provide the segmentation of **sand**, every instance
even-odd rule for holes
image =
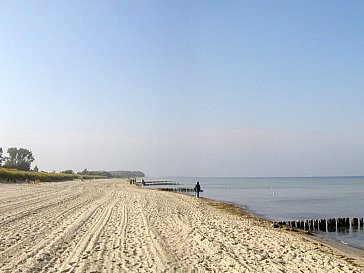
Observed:
[[[253,217],[241,211],[219,203],[201,199],[196,199],[191,196],[140,188],[125,181],[115,180],[81,181],[50,183],[42,183],[38,185],[16,184],[0,184],[0,272],[244,272],[364,272],[363,260],[359,257],[352,256],[309,238],[305,235],[280,228],[273,228],[269,223]]]

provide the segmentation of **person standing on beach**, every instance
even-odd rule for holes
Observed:
[[[201,187],[199,183],[200,182],[197,182],[194,188],[195,194],[196,194],[196,198],[199,198],[199,194],[201,191]]]

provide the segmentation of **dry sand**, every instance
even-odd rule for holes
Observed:
[[[143,189],[121,180],[100,180],[98,181],[80,181],[53,183],[43,183],[39,185],[13,184],[0,184],[0,272],[209,272],[364,272],[363,260],[309,239],[305,235],[271,227],[269,223],[250,216],[234,208],[215,202],[167,192]]]

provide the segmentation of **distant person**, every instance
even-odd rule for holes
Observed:
[[[199,194],[201,191],[201,187],[199,183],[200,182],[197,182],[194,188],[195,194],[196,194],[196,198],[199,198]]]
[[[145,182],[143,178],[142,181],[141,181],[143,186],[145,186]]]

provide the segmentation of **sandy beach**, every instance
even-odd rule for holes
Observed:
[[[219,203],[190,196],[141,188],[121,180],[108,180],[82,181],[43,183],[36,185],[0,183],[0,272],[364,272],[363,259],[321,243],[301,233],[289,231],[283,228],[273,228],[270,223],[251,216],[238,209]]]

